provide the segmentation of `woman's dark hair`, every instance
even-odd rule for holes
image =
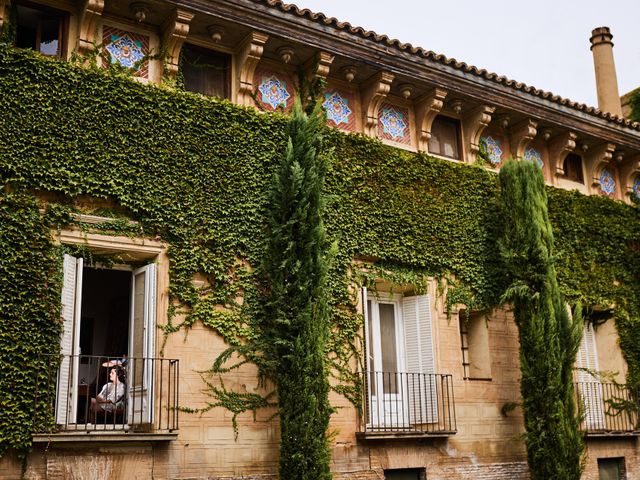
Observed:
[[[113,368],[116,372],[117,377],[119,382],[122,383],[126,383],[126,374],[125,369],[118,365],[119,366],[114,366]]]

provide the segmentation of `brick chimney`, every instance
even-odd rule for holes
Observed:
[[[591,50],[593,54],[598,102],[598,108],[603,111],[609,112],[615,115],[622,116],[622,112],[613,53],[613,44],[612,40],[613,36],[608,27],[598,27],[593,30],[590,40],[591,44]]]

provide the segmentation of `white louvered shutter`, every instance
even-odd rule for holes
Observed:
[[[576,368],[585,370],[579,370],[577,375],[579,384],[579,393],[584,410],[585,422],[588,429],[600,429],[604,428],[604,406],[601,383],[598,378],[589,372],[599,372],[599,367],[594,328],[591,323],[586,323],[584,327],[583,336],[576,360]]]
[[[156,314],[156,264],[149,264],[134,271],[132,275],[132,293],[130,325],[130,361],[128,367],[127,385],[128,391],[128,422],[132,424],[147,424],[153,422],[153,382],[154,372],[153,357],[155,356]]]
[[[72,357],[75,353],[76,338],[79,334],[78,310],[81,300],[80,295],[83,260],[64,254],[63,266],[63,285],[61,297],[62,308],[63,330],[61,337],[61,351],[62,359],[58,372],[56,402],[56,423],[61,424],[75,423],[76,411],[76,399],[74,386],[77,382],[78,361]]]
[[[438,421],[438,405],[437,384],[435,376],[435,357],[433,340],[431,311],[429,294],[419,296],[407,297],[403,298],[403,316],[404,322],[408,404],[409,420],[411,424],[434,423]]]

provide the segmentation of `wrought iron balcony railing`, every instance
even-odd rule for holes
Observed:
[[[595,381],[575,382],[575,391],[579,412],[582,418],[581,429],[588,435],[608,435],[615,434],[640,435],[640,418],[639,414],[640,406],[640,392],[634,391],[624,385],[615,383],[606,383]]]
[[[160,358],[121,358],[81,355],[66,356],[60,355],[42,356],[43,368],[35,380],[36,393],[33,424],[34,434],[47,434],[61,432],[115,430],[160,433],[172,432],[178,429],[179,360]]]
[[[449,435],[457,432],[452,376],[448,374],[429,374],[398,372],[365,372],[362,377],[362,412],[360,420],[360,433],[365,435],[380,436],[387,434]]]

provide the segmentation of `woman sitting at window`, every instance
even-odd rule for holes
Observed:
[[[114,366],[109,373],[109,382],[104,385],[97,397],[91,399],[91,411],[97,413],[102,411],[111,412],[123,409],[125,396],[125,372],[123,368],[119,366]]]

